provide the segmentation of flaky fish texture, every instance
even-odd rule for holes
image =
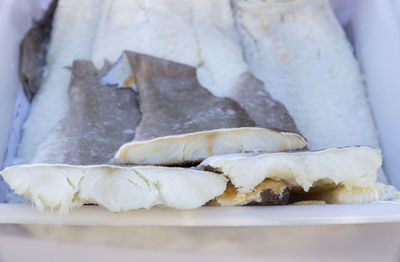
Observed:
[[[227,180],[218,174],[190,169],[148,166],[144,167],[123,167],[106,165],[120,145],[134,138],[136,126],[140,123],[141,115],[139,109],[137,93],[130,89],[119,89],[115,86],[105,86],[98,83],[104,72],[108,71],[109,66],[105,65],[102,70],[97,70],[91,61],[74,61],[72,68],[72,78],[69,91],[70,107],[66,117],[60,122],[50,135],[40,147],[33,161],[39,164],[26,165],[9,167],[1,173],[4,179],[17,194],[21,194],[28,197],[38,210],[48,209],[65,215],[72,209],[87,204],[96,204],[115,212],[125,211],[156,206],[161,206],[179,209],[190,209],[200,207],[224,192]]]
[[[400,192],[392,186],[382,184],[377,182],[377,173],[382,163],[381,151],[365,146],[363,147],[333,148],[319,151],[257,154],[236,154],[221,156],[215,156],[205,160],[200,165],[203,169],[223,174],[228,178],[235,187],[233,196],[245,196],[258,191],[260,186],[268,179],[282,182],[289,187],[290,201],[299,202],[305,201],[309,203],[316,201],[331,204],[366,203],[381,201],[400,201]],[[227,197],[223,195],[216,199],[223,199]],[[235,198],[231,195],[230,200]]]
[[[37,209],[42,211],[47,209],[62,214],[68,213],[71,209],[79,207],[85,204],[97,204],[113,212],[118,212],[144,208],[148,209],[154,206],[161,206],[179,209],[190,209],[197,208],[224,192],[227,182],[225,178],[214,173],[190,169],[147,166],[124,167],[110,166],[77,166],[42,164],[34,164],[9,167],[0,173],[4,179],[16,193],[29,197]]]
[[[379,143],[372,115],[368,103],[361,73],[351,47],[327,0],[290,0],[286,1],[272,0],[233,0],[235,19],[241,36],[245,59],[249,66],[250,71],[259,79],[265,83],[267,89],[274,98],[282,102],[287,108],[294,119],[299,130],[308,139],[308,146],[312,151],[331,147],[339,147],[364,145],[379,148]]]
[[[382,163],[381,151],[367,147],[350,147],[348,148],[333,148],[320,151],[310,152],[269,153],[261,154],[236,154],[221,156],[216,156],[209,158],[202,162],[200,166],[207,170],[211,170],[222,173],[229,178],[233,185],[237,187],[240,192],[245,193],[250,192],[260,183],[267,178],[285,182],[288,185],[293,189],[297,188],[307,192],[312,188],[315,190],[323,190],[329,188],[333,185],[344,185],[348,187],[367,187],[376,184],[377,172]]]

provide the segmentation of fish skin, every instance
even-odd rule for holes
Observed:
[[[196,76],[196,68],[166,60],[131,52],[125,52],[130,63],[140,98],[140,109],[143,115],[142,120],[137,128],[135,140],[138,141],[173,135],[178,135],[202,131],[224,128],[249,127],[255,126],[254,122],[243,109],[234,101],[228,98],[222,98],[214,96],[210,91],[200,85]]]
[[[241,74],[237,83],[230,92],[229,97],[231,98],[244,108],[249,115],[255,122],[257,127],[267,128],[282,131],[300,134],[295,122],[284,105],[272,97],[265,87],[263,82],[255,78],[253,74],[249,72],[246,72]]]
[[[47,50],[50,39],[54,14],[59,0],[53,0],[42,19],[34,23],[34,25],[26,34],[21,42],[20,46],[19,69],[19,77],[24,89],[25,94],[29,101],[31,101],[39,89],[42,82],[43,74],[45,69]]]
[[[122,68],[122,72],[112,72],[116,75],[125,74],[124,80],[131,76],[140,97],[140,110],[142,114],[142,119],[136,131],[135,139],[131,142],[123,145],[114,156],[115,163],[134,164],[179,165],[201,161],[210,156],[230,153],[264,151],[263,152],[294,150],[305,147],[306,143],[298,134],[281,132],[257,127],[255,123],[238,103],[229,98],[215,96],[207,89],[201,86],[196,76],[196,68],[186,65],[134,52],[126,51],[123,59],[118,59],[123,63],[129,62],[132,72],[126,72],[126,66],[119,64],[112,68]],[[116,79],[109,78],[114,81],[121,82]]]
[[[69,100],[70,108],[65,118],[59,122],[48,138],[42,143],[32,163],[59,163],[75,165],[87,165],[107,163],[113,156],[116,150],[123,144],[133,139],[135,135],[135,130],[141,119],[138,102],[138,95],[132,89],[119,89],[115,86],[105,86],[98,84],[99,80],[111,66],[106,64],[101,70],[97,70],[94,66],[92,62],[88,61],[79,60],[74,62],[71,71],[72,76],[69,91]]]

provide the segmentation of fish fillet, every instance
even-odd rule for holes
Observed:
[[[136,141],[146,140],[173,135],[177,135],[222,128],[252,127],[256,124],[239,105],[231,99],[216,97],[205,88],[200,85],[196,77],[196,68],[185,65],[149,56],[130,52],[125,53],[131,66],[134,80],[136,84],[140,98],[140,109],[143,115],[142,120],[137,128],[135,138]]]
[[[238,135],[229,135],[227,130],[218,133],[219,138],[223,138],[221,148],[213,149],[214,143],[210,136],[211,132],[201,133],[201,131],[224,128],[249,127],[255,126],[253,121],[236,119],[235,123],[226,123],[238,114],[238,106],[233,110],[221,110],[223,105],[211,105],[213,101],[229,101],[226,97],[239,101],[241,105],[257,104],[261,107],[248,107],[248,115],[257,116],[256,126],[283,130],[297,133],[294,122],[283,105],[275,100],[259,86],[263,84],[253,78],[250,73],[246,73],[247,67],[242,56],[240,43],[235,31],[232,10],[229,1],[197,1],[155,0],[145,1],[141,0],[129,1],[117,0],[105,2],[99,27],[93,49],[93,60],[98,67],[105,60],[117,62],[110,74],[103,79],[101,83],[117,83],[129,86],[136,84],[141,98],[141,110],[144,115],[136,133],[135,142],[129,144],[120,149],[115,157],[117,162],[143,164],[173,164],[177,161],[199,161],[217,152],[222,153],[245,152],[257,149],[264,151],[297,149],[299,145],[273,149],[265,144],[254,147],[255,140],[249,146],[242,143],[251,139],[244,137],[237,142],[227,140]],[[170,61],[170,67],[173,62],[193,66],[192,81],[197,77],[196,89],[179,81],[179,88],[186,92],[178,92],[178,86],[164,85],[164,83],[173,83],[176,79],[162,74],[162,86],[159,72],[151,71],[143,72],[143,68],[138,68],[138,73],[131,64],[132,72],[127,72],[128,59],[120,56],[125,50],[145,54]],[[268,141],[260,136],[262,132],[249,130],[248,136],[254,137],[256,133],[258,142]],[[240,95],[241,91],[263,93],[259,95]],[[144,83],[135,78],[145,77],[149,83]],[[158,87],[154,88],[155,79],[159,79]],[[212,93],[197,97],[199,93],[206,94],[206,90]],[[143,139],[155,139],[145,143]],[[180,148],[171,154],[172,148]],[[202,140],[205,144],[201,146],[198,142]],[[264,131],[265,135],[270,136],[268,131]],[[276,125],[282,121],[285,125]],[[200,121],[203,125],[197,126]],[[216,96],[210,101],[212,95]]]
[[[123,145],[117,152],[114,158],[115,162],[124,164],[128,163],[145,164],[172,165],[179,163],[195,163],[214,155],[221,155],[230,153],[270,151],[271,152],[286,151],[304,148],[306,144],[305,140],[296,134],[279,132],[267,129],[259,128],[237,128],[233,129],[221,129],[192,133],[181,135],[162,137],[144,141],[134,141]]]
[[[249,72],[243,56],[239,38],[236,31],[231,5],[229,0],[214,1],[210,0],[197,1],[191,0],[186,1],[168,0],[137,0],[131,1],[115,0],[106,2],[93,50],[93,59],[97,66],[101,66],[104,60],[116,62],[123,51],[127,50],[145,54],[192,66],[197,68],[197,76],[199,83],[217,97],[229,97],[237,102],[248,111],[258,127],[277,129],[298,133],[296,126],[284,105],[272,98],[263,86],[263,83],[254,78]],[[124,77],[121,73],[105,81],[124,84],[124,80],[129,78],[129,73]]]
[[[226,96],[240,74],[246,71],[247,67],[242,56],[241,47],[235,32],[232,12],[229,0],[213,1],[207,0],[203,1],[155,0],[106,0],[104,5],[101,19],[93,48],[93,60],[97,67],[101,67],[105,59],[113,63],[117,61],[123,51],[133,51],[196,67],[198,67],[198,73],[199,82],[217,96]]]
[[[312,152],[253,154],[236,154],[221,156],[215,156],[205,160],[199,165],[204,169],[225,175],[235,187],[236,196],[246,196],[259,188],[267,178],[277,181],[281,181],[288,185],[290,194],[295,193],[294,200],[299,201],[323,201],[330,204],[366,203],[380,201],[400,201],[400,193],[392,186],[377,183],[377,173],[382,163],[381,151],[367,147],[349,147],[340,149],[336,148]],[[225,194],[216,198],[216,200],[227,198]],[[230,197],[230,201],[241,199]]]
[[[49,48],[46,59],[47,63],[47,67],[42,84],[32,103],[31,110],[27,120],[23,128],[23,134],[17,158],[17,163],[27,163],[31,161],[39,146],[47,137],[59,121],[64,118],[68,110],[68,90],[71,73],[65,67],[72,65],[73,60],[78,59],[90,59],[91,55],[92,44],[96,30],[97,23],[100,13],[99,7],[102,0],[89,0],[85,1],[73,0],[60,0],[55,15]]]
[[[312,152],[275,153],[257,154],[234,154],[222,156],[216,156],[206,159],[200,166],[207,170],[211,170],[222,173],[229,178],[233,185],[237,187],[240,193],[246,193],[252,190],[265,179],[268,178],[284,182],[292,188],[298,188],[307,192],[311,189],[315,190],[319,189],[323,190],[332,186],[340,184],[349,187],[365,187],[375,185],[377,177],[377,171],[380,167],[382,163],[381,151],[367,147],[350,147],[341,149],[335,148]]]
[[[126,59],[131,65],[133,78],[140,97],[140,109],[143,115],[141,122],[137,128],[134,141],[121,147],[115,157],[115,161],[120,163],[143,164],[179,164],[186,162],[198,162],[212,155],[238,152],[269,151],[282,151],[298,149],[305,147],[305,142],[299,135],[287,133],[280,133],[272,130],[253,127],[255,123],[239,105],[231,99],[217,97],[199,84],[196,78],[196,68],[145,55],[129,52],[125,52]],[[273,142],[272,137],[278,139]]]
[[[104,66],[102,70],[98,71],[90,61],[74,61],[72,68],[72,76],[69,91],[69,102],[70,108],[65,118],[58,123],[49,136],[40,146],[32,162],[35,163],[44,163],[80,165],[87,165],[102,164],[106,163],[110,160],[121,145],[132,140],[135,134],[135,130],[141,119],[141,114],[139,110],[138,97],[136,93],[129,89],[118,89],[114,86],[102,86],[98,84],[98,80],[104,73],[108,71],[109,66]]]
[[[257,78],[266,83],[266,87],[273,97],[284,103],[295,121],[299,130],[308,139],[308,147],[313,150],[334,147],[364,145],[379,148],[379,143],[372,116],[367,101],[361,74],[351,48],[341,27],[337,21],[327,0],[291,0],[287,1],[269,0],[262,1],[256,0],[233,0],[235,17],[242,40],[245,58],[251,71]]]
[[[141,115],[139,111],[136,93],[129,89],[119,89],[115,86],[103,86],[98,83],[104,72],[108,71],[109,66],[105,65],[101,71],[97,70],[91,61],[74,61],[72,72],[72,78],[69,91],[70,109],[66,116],[56,127],[45,142],[41,144],[33,162],[47,164],[39,164],[10,167],[1,173],[4,179],[16,193],[29,197],[34,205],[40,210],[48,209],[64,214],[73,208],[79,207],[84,204],[97,204],[115,212],[125,211],[142,208],[150,208],[154,206],[162,206],[179,209],[190,209],[199,207],[223,193],[226,187],[227,180],[218,174],[190,169],[147,166],[148,167],[124,167],[104,165],[112,156],[121,144],[133,138],[136,127],[139,123]]]
[[[63,214],[68,213],[71,209],[79,207],[85,204],[97,204],[104,207],[113,212],[125,211],[142,208],[150,208],[154,206],[163,206],[178,209],[193,209],[201,206],[210,200],[223,193],[226,187],[226,179],[219,175],[214,173],[191,169],[145,166],[147,167],[87,166],[80,166],[36,164],[9,167],[0,173],[4,179],[16,193],[29,197],[37,209],[41,211],[47,209]]]
[[[123,51],[127,50],[158,57],[189,65],[196,66],[200,63],[196,38],[191,26],[190,7],[186,1],[172,0],[105,0],[102,9],[102,13],[94,43],[92,57],[96,67],[100,68],[103,64],[105,59],[114,64],[121,55]]]

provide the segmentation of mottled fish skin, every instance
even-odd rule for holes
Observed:
[[[19,77],[27,97],[31,101],[37,92],[42,82],[42,77],[46,63],[47,48],[50,40],[50,36],[52,28],[52,23],[54,15],[58,2],[58,0],[53,0],[43,18],[35,23],[34,25],[26,34],[20,45]]]
[[[121,145],[133,139],[135,134],[135,128],[139,124],[141,115],[138,106],[138,98],[136,93],[130,89],[118,89],[114,86],[103,86],[98,84],[99,78],[108,70],[110,66],[106,64],[99,72],[90,61],[75,61],[71,70],[72,74],[71,82],[69,92],[70,108],[66,118],[61,121],[46,140],[40,147],[32,163],[59,163],[75,165],[101,164],[106,163],[110,160]]]
[[[143,115],[142,120],[136,131],[135,140],[146,140],[164,136],[186,134],[201,131],[223,128],[250,127],[256,126],[254,122],[248,115],[244,109],[234,101],[228,98],[222,98],[214,96],[210,91],[200,85],[196,76],[196,68],[182,64],[132,52],[125,52],[130,63],[136,84],[140,97],[140,109]]]
[[[244,108],[249,115],[255,122],[257,127],[267,128],[282,131],[300,134],[293,119],[284,105],[280,102],[274,99],[266,89],[263,82],[255,78],[253,74],[249,72],[245,72],[240,75],[238,83],[234,86],[229,95],[236,102],[243,108]]]

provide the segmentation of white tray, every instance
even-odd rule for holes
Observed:
[[[375,203],[374,204],[338,205],[281,206],[268,206],[258,207],[254,206],[232,207],[203,207],[193,210],[182,211],[170,209],[156,208],[118,213],[112,213],[105,209],[94,206],[86,206],[72,211],[67,216],[60,216],[49,212],[41,213],[30,206],[19,204],[0,204],[0,223],[29,224],[79,225],[84,226],[208,226],[271,226],[296,225],[354,224],[375,223],[387,223],[400,222],[400,203]]]
[[[48,212],[42,213],[25,204],[0,204],[0,223],[80,225],[183,226],[262,226],[372,223],[385,223],[400,222],[400,203],[382,203],[351,205],[272,206],[264,207],[205,207],[189,211],[180,211],[158,208],[116,214],[94,206],[88,206],[72,211],[68,216],[59,216]],[[371,96],[370,101],[381,137],[385,162],[384,167],[387,175],[392,184],[400,188],[400,176],[396,175],[400,167],[400,161],[396,161],[400,153],[400,143],[397,137],[400,132],[400,121],[394,122],[400,112],[400,43],[400,20],[396,14],[400,15],[400,4],[396,5],[396,1],[368,0],[331,0],[339,17],[345,25],[351,19],[355,47],[366,77],[368,91]],[[0,0],[0,83],[0,161],[4,157],[14,110],[14,103],[19,85],[17,74],[19,43],[31,24],[31,19],[39,15],[48,0]],[[372,51],[375,56],[366,56]],[[382,45],[382,41],[390,47]]]

